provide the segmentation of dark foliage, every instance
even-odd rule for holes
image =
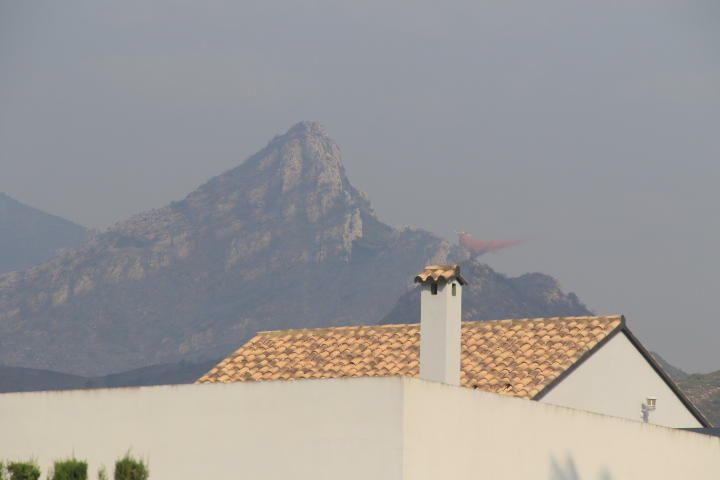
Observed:
[[[38,480],[41,474],[39,467],[33,462],[14,462],[8,464],[7,469],[9,476],[9,480]]]
[[[52,480],[87,480],[87,462],[74,459],[66,459],[68,460],[56,461],[54,464]]]
[[[114,480],[147,480],[149,477],[149,471],[147,465],[141,460],[136,459],[127,454],[126,456],[116,462],[114,476]]]

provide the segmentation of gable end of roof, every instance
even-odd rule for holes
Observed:
[[[680,389],[677,385],[654,358],[651,353],[647,350],[627,327],[623,325],[623,332],[628,339],[661,378],[673,392],[681,402],[701,424],[705,428],[709,428],[713,426],[689,399]]]
[[[621,320],[617,327],[610,332],[595,345],[581,356],[577,360],[577,361],[564,371],[535,395],[532,399],[537,401],[541,399],[579,367],[595,353],[625,328],[625,317],[621,315]]]
[[[619,333],[623,333],[626,337],[683,404],[705,429],[713,426],[679,388],[677,385],[663,369],[650,353],[640,342],[628,328],[624,316],[622,316],[620,324],[611,332],[591,349],[583,355],[570,367],[546,386],[531,399],[539,401],[573,372],[601,348]]]

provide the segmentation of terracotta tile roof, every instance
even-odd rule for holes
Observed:
[[[451,281],[452,279],[456,279],[461,285],[465,285],[467,283],[464,278],[460,274],[460,265],[429,265],[419,274],[414,279],[415,283],[425,283],[429,282],[436,283],[440,280],[447,282]]]
[[[197,383],[226,383],[242,381],[277,380],[370,376],[419,376],[419,324],[405,325],[364,326],[261,332],[201,378]],[[467,322],[462,324],[462,361],[461,382],[463,386],[525,398],[532,398],[576,362],[603,339],[623,324],[623,317],[619,316],[576,317]]]

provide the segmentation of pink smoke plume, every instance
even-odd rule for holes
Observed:
[[[497,241],[491,240],[479,240],[472,238],[472,236],[464,232],[459,232],[458,237],[459,244],[470,253],[471,259],[487,253],[494,252],[507,248],[521,244],[523,240],[501,240]]]

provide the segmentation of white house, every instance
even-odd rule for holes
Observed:
[[[689,428],[708,427],[709,423],[685,396],[630,331],[623,316],[575,317],[466,322],[461,321],[462,288],[466,283],[457,265],[436,265],[428,267],[414,279],[421,287],[421,324],[344,327],[261,332],[201,378],[198,383],[222,383],[264,380],[378,376],[407,376],[456,385],[670,427]]]
[[[100,466],[109,467],[129,450],[148,461],[152,480],[248,478],[255,480],[354,480],[597,479],[720,479],[720,438],[666,427],[691,427],[707,424],[634,338],[620,316],[460,322],[460,304],[464,280],[455,266],[429,268],[415,279],[422,285],[421,325],[350,327],[260,333],[193,385],[0,394],[0,461],[35,459],[46,472],[54,460],[71,456],[88,461],[92,477]]]
[[[149,461],[150,480],[246,479],[259,480],[439,480],[515,479],[562,480],[675,480],[679,479],[716,480],[720,477],[720,438],[704,435],[413,378],[395,376],[274,381],[0,394],[0,458],[6,461],[36,459],[46,473],[54,460],[71,456],[88,461],[92,480],[102,464],[112,471],[113,462],[129,451]]]

